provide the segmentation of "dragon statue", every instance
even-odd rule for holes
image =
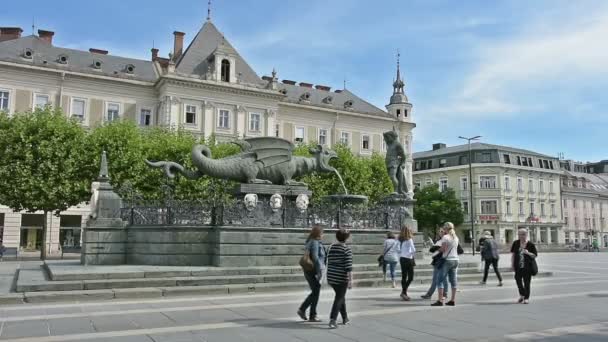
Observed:
[[[195,145],[192,149],[192,160],[197,169],[196,171],[188,170],[178,163],[166,161],[153,162],[145,160],[150,167],[163,168],[165,173],[170,178],[174,178],[177,172],[189,179],[197,179],[206,175],[211,177],[235,181],[243,183],[271,184],[297,186],[305,186],[306,184],[293,179],[314,172],[336,172],[335,168],[328,165],[331,159],[337,158],[337,153],[322,145],[310,149],[311,157],[293,156],[294,144],[288,140],[272,137],[256,137],[242,140],[232,141],[242,149],[240,154],[220,159],[212,159],[209,147],[202,145]]]

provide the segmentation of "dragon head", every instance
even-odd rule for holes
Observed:
[[[316,160],[320,171],[327,172],[335,172],[335,167],[330,166],[329,162],[333,159],[337,159],[338,157],[337,153],[323,145],[319,145],[315,148],[311,148],[309,151],[313,156]]]

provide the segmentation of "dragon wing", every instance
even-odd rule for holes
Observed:
[[[294,144],[287,140],[274,137],[257,137],[245,139],[245,142],[249,144],[247,147],[249,148],[247,152],[253,152],[256,156],[256,161],[260,161],[266,168],[278,164],[290,161],[292,157],[292,153],[294,148]]]

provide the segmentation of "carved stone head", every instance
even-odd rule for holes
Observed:
[[[277,194],[275,194],[271,196],[270,201],[270,206],[273,211],[277,211],[281,209],[283,200],[281,195]]]
[[[387,144],[389,144],[397,140],[398,140],[398,136],[397,132],[393,130],[394,131],[388,131],[383,133],[384,140],[385,140]]]
[[[257,206],[258,197],[257,194],[246,194],[244,198],[244,202],[245,208],[249,211],[253,211]]]
[[[311,148],[309,151],[317,161],[319,169],[318,171],[327,172],[335,172],[335,168],[331,167],[329,163],[332,159],[337,159],[338,157],[337,153],[324,145],[317,145],[317,148]]]
[[[308,195],[304,194],[301,194],[297,196],[296,201],[296,208],[301,212],[303,212],[307,210],[309,203],[309,199]]]

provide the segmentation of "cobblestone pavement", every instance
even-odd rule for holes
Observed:
[[[227,341],[471,341],[608,341],[608,253],[573,253],[568,254],[544,254],[539,257],[539,269],[555,271],[554,278],[533,279],[531,303],[527,305],[513,304],[518,296],[513,279],[505,279],[505,287],[498,288],[493,274],[485,286],[464,284],[460,290],[455,307],[430,307],[431,301],[419,299],[426,287],[416,286],[409,291],[414,301],[406,302],[399,301],[399,289],[355,289],[347,294],[347,305],[352,323],[334,330],[327,329],[327,316],[332,302],[332,291],[324,287],[319,307],[324,323],[303,323],[294,314],[306,293],[302,292],[145,300],[93,302],[78,304],[57,304],[6,306],[0,308],[0,340],[40,342],[61,341],[144,341],[148,342]],[[503,262],[508,262],[508,256],[503,256]]]

